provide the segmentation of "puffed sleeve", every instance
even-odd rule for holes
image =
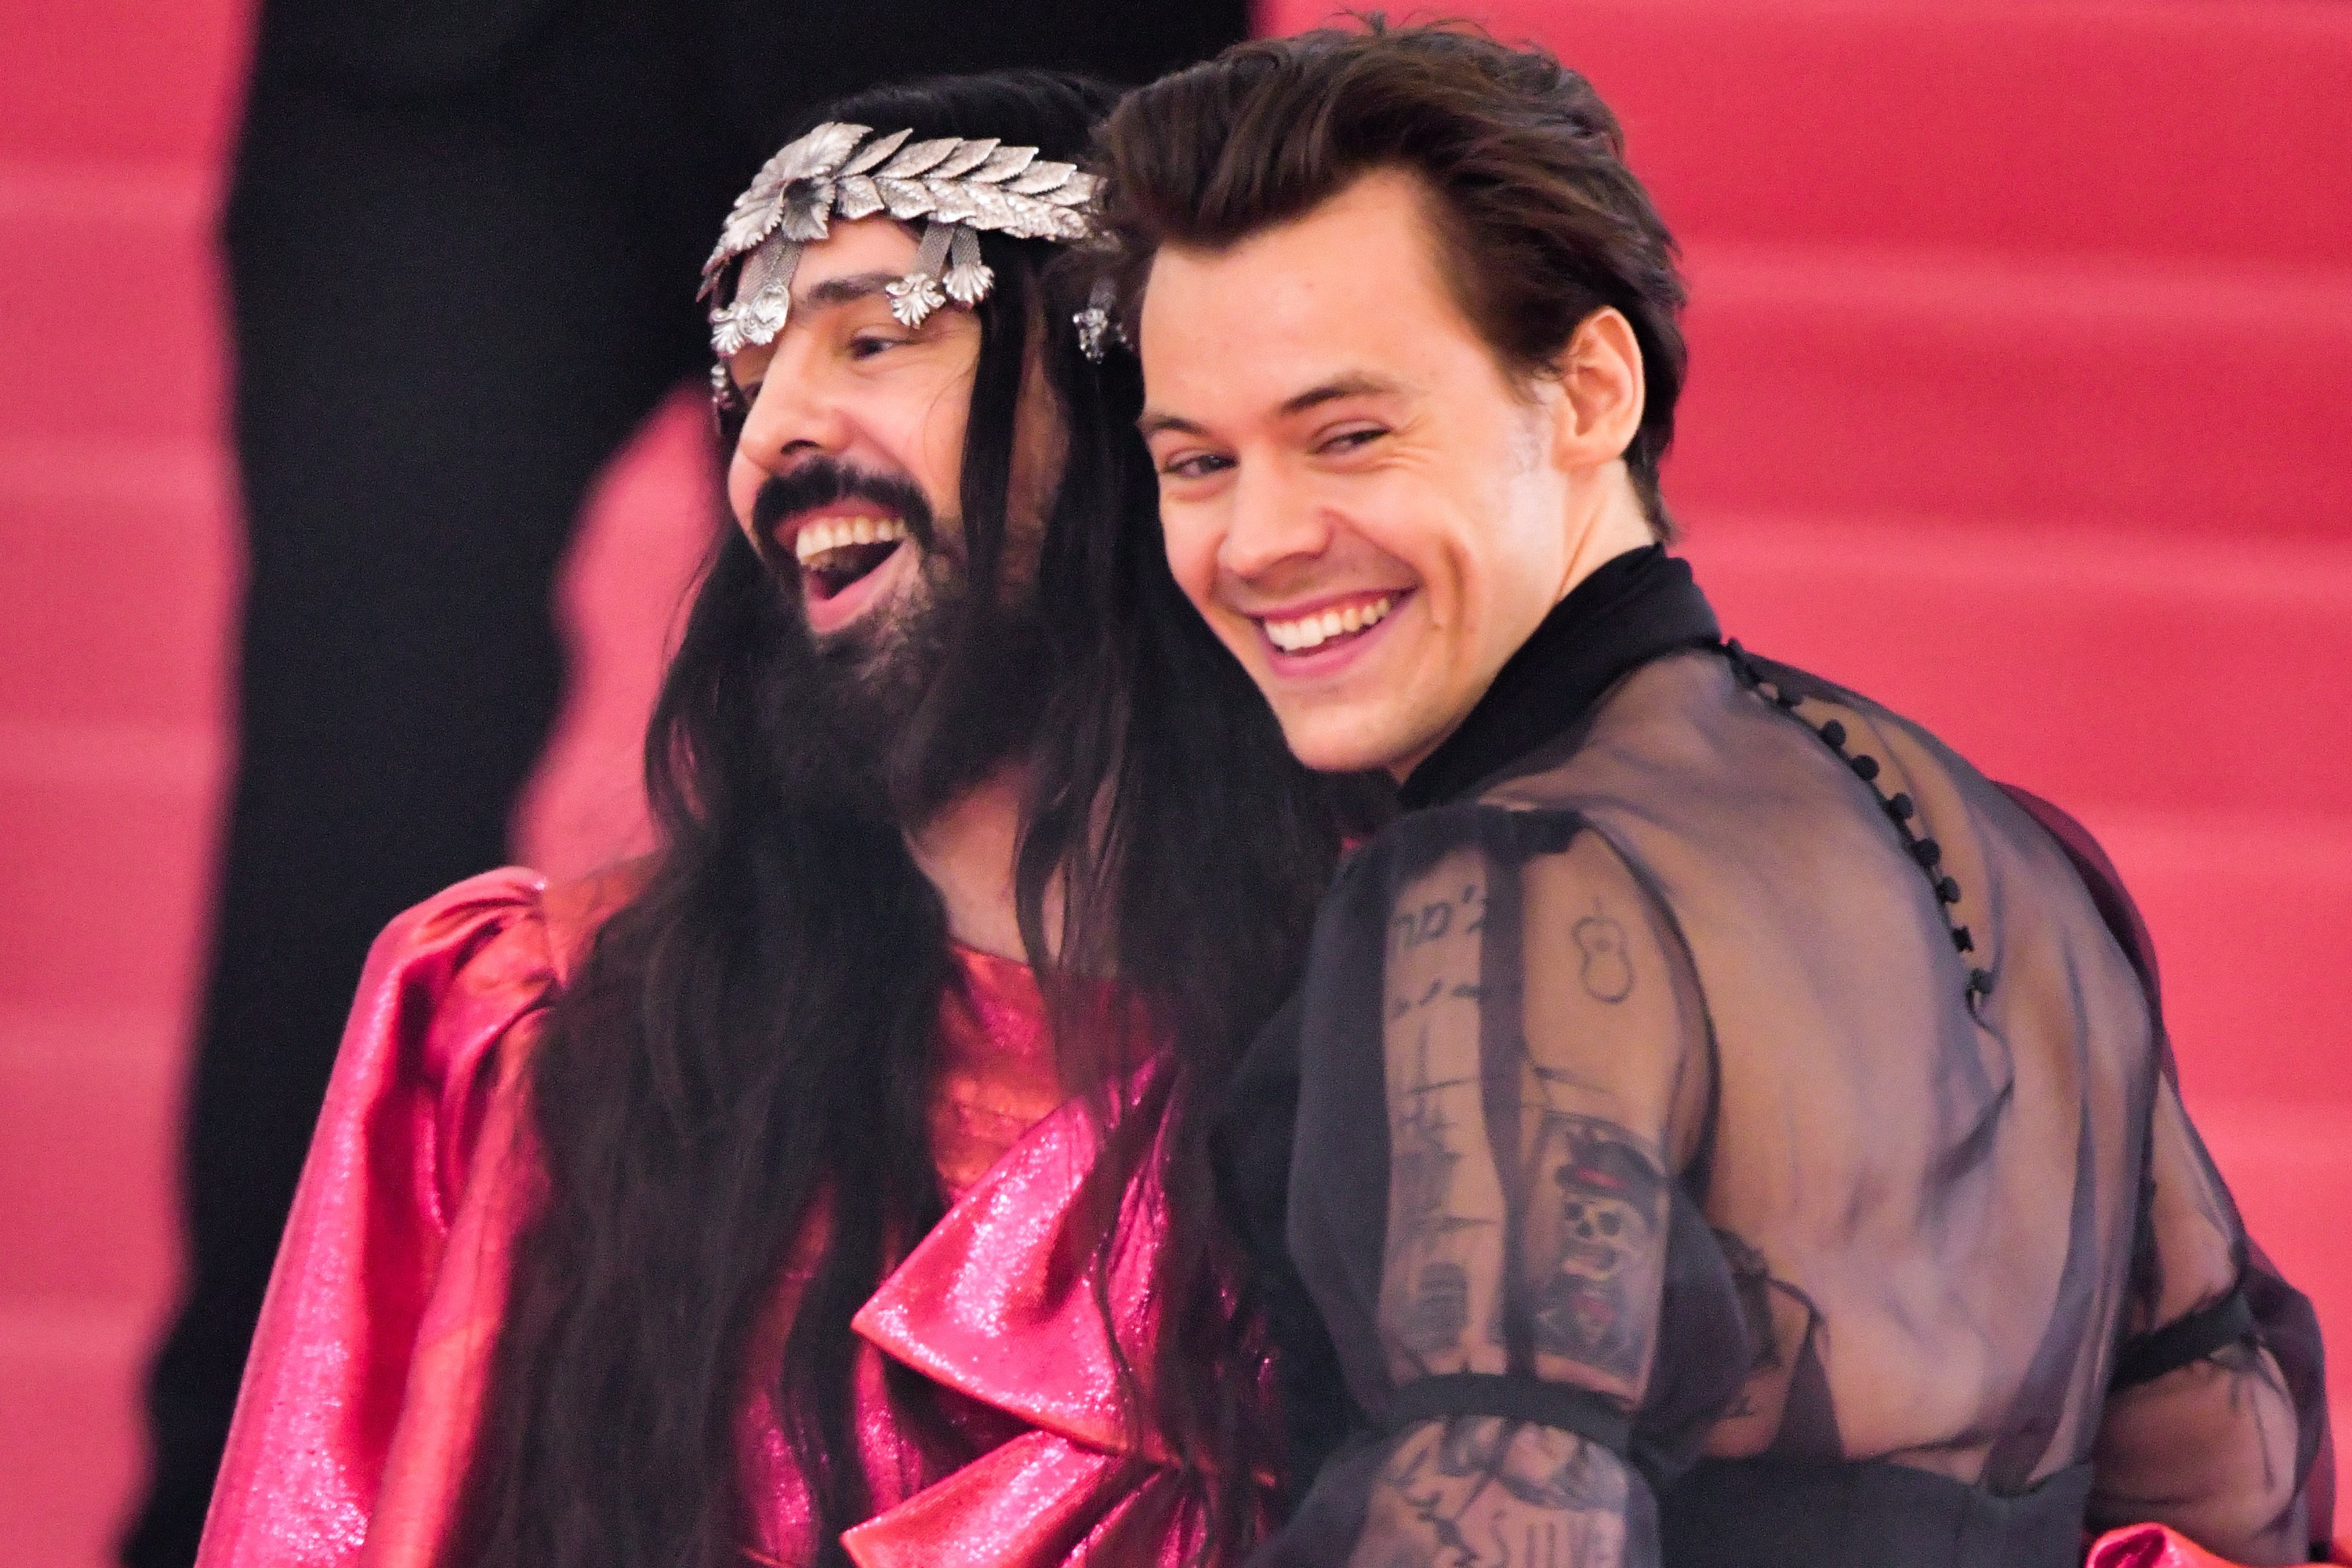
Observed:
[[[2149,1128],[2147,1181],[2122,1342],[2098,1431],[2089,1518],[2094,1528],[2156,1521],[2228,1558],[2246,1563],[2303,1562],[2326,1552],[2332,1522],[2333,1466],[2320,1338],[2314,1309],[2249,1238],[2226,1184],[2204,1147],[2182,1100],[2169,1046],[2164,1042],[2159,973],[2147,927],[2111,861],[2087,830],[2056,806],[2012,785],[2002,787],[2060,842],[2137,973],[2155,1015],[2162,1062]]]
[[[470,1431],[472,1384],[491,1313],[479,1308],[511,1215],[482,1199],[513,1133],[510,1084],[557,984],[537,877],[506,869],[461,883],[394,920],[371,950],[259,1321],[199,1558],[200,1568],[325,1568],[354,1563],[422,1561],[384,1537],[425,1540],[445,1522],[456,1461]],[[378,1529],[386,1489],[400,1467],[411,1471],[401,1527]]]
[[[1700,1155],[1714,1089],[1711,1038],[1692,963],[1669,910],[1619,847],[1573,814],[1462,805],[1421,814],[1396,823],[1355,860],[1322,911],[1299,1008],[1299,1099],[1288,1207],[1288,1247],[1328,1332],[1361,1427],[1328,1464],[1260,1564],[1454,1562],[1470,1541],[1551,1542],[1564,1560],[1655,1561],[1655,1493],[1693,1459],[1706,1427],[1735,1398],[1752,1358],[1732,1271],[1683,1179]]]

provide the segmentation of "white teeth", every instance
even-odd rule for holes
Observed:
[[[1383,620],[1393,606],[1393,595],[1383,595],[1369,603],[1349,605],[1343,609],[1332,609],[1286,621],[1267,620],[1261,623],[1269,640],[1283,652],[1297,652],[1314,648],[1333,638],[1367,629]]]
[[[907,526],[901,519],[864,516],[824,520],[803,526],[794,536],[794,553],[803,566],[827,552],[851,546],[897,542],[908,537]]]

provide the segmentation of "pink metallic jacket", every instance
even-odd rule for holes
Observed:
[[[505,1296],[511,1247],[539,1184],[518,1088],[569,957],[626,886],[613,881],[551,891],[531,874],[507,869],[464,882],[394,921],[368,963],[259,1324],[199,1560],[203,1568],[431,1568],[455,1517]],[[1113,1351],[1086,1279],[1052,1267],[1056,1239],[1094,1153],[1094,1124],[1058,1088],[1034,977],[1023,964],[958,950],[962,985],[942,1010],[940,1074],[932,1112],[936,1157],[952,1208],[858,1313],[860,1445],[878,1512],[844,1538],[860,1568],[1046,1568],[1085,1558],[1172,1564],[1189,1520],[1159,1455],[1132,1451],[1117,1405]],[[798,1564],[814,1548],[809,1499],[762,1385],[748,1395],[741,1423],[745,1489],[756,1513],[748,1560]],[[965,1467],[938,1475],[896,1426],[882,1391],[885,1355],[939,1383],[951,1420],[987,1449]],[[1149,1366],[1149,1269],[1162,1219],[1157,1183],[1142,1180],[1107,1281],[1119,1339],[1134,1364]],[[778,1319],[787,1319],[800,1280],[781,1282]]]

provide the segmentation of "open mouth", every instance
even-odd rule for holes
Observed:
[[[793,538],[794,553],[811,598],[822,601],[835,597],[880,567],[909,537],[905,521],[895,517],[853,516],[821,519],[799,529]]]
[[[1384,593],[1331,605],[1313,613],[1285,619],[1265,618],[1260,624],[1269,642],[1283,654],[1302,655],[1343,644],[1371,630],[1386,619],[1404,595],[1397,593]]]

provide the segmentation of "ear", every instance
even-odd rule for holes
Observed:
[[[1614,307],[1602,307],[1583,319],[1556,363],[1556,380],[1560,395],[1555,408],[1555,457],[1565,469],[1588,469],[1622,458],[1640,427],[1645,399],[1644,370],[1638,341],[1629,321]]]

